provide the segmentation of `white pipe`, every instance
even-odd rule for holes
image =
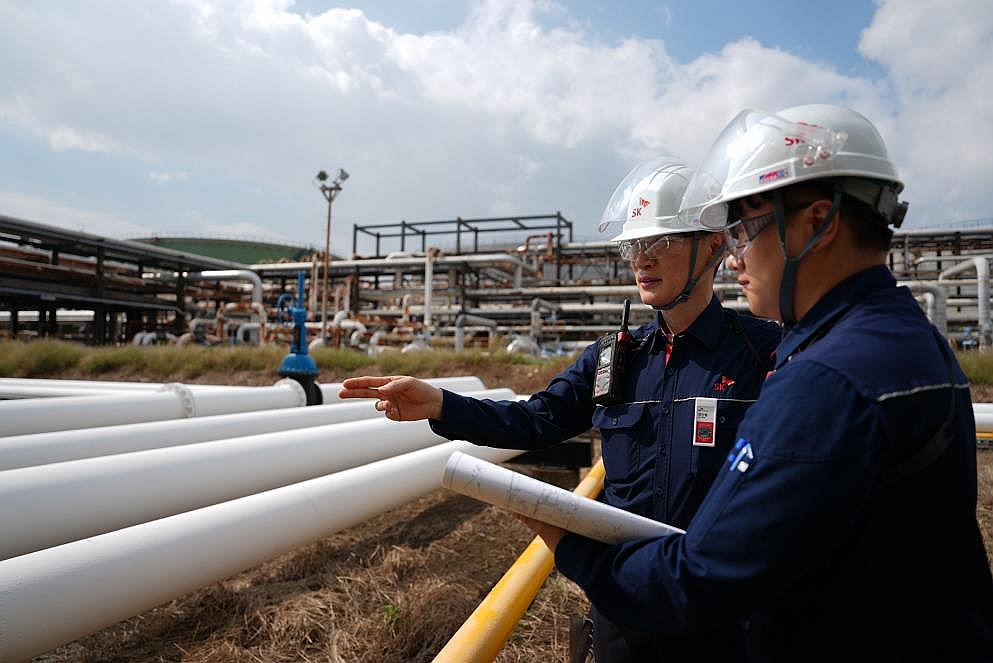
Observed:
[[[444,442],[443,438],[432,432],[427,421],[397,422],[381,418],[227,439],[8,470],[0,475],[0,560],[302,481]]]
[[[375,354],[380,350],[379,346],[379,342],[386,334],[385,330],[379,329],[373,333],[369,341],[367,350],[369,354]]]
[[[424,314],[423,323],[425,328],[430,330],[432,323],[432,308],[433,286],[433,263],[434,259],[433,252],[429,250],[424,257]]]
[[[984,348],[990,344],[991,338],[990,297],[990,280],[989,263],[986,258],[976,257],[959,263],[939,273],[939,282],[951,276],[974,269],[977,275],[978,320],[980,331],[979,347]]]
[[[6,392],[7,387],[38,388],[43,391],[47,388],[70,389],[79,389],[79,395],[102,391],[132,391],[137,390],[154,391],[159,390],[168,383],[124,381],[99,381],[23,378],[0,378],[0,395]],[[207,384],[183,384],[194,391],[217,389],[253,389],[258,387],[246,386]]]
[[[352,330],[352,333],[349,338],[349,345],[354,347],[358,346],[367,330],[366,326],[361,322],[356,320],[346,319],[339,323],[342,330]]]
[[[136,346],[142,346],[151,344],[150,341],[153,342],[156,336],[156,332],[144,332],[140,331],[135,334],[132,339],[132,344]]]
[[[947,336],[947,291],[945,287],[934,283],[914,282],[905,282],[901,284],[907,287],[913,292],[918,292],[930,296],[928,301],[930,309],[927,313],[927,317],[943,336]]]
[[[518,257],[507,253],[494,253],[492,254],[470,254],[442,256],[435,259],[438,264],[446,266],[470,265],[479,267],[488,266],[515,269],[520,266],[527,268],[529,272],[535,272],[533,268]],[[388,259],[379,258],[367,259],[338,260],[330,262],[329,269],[350,272],[357,268],[397,268],[408,267],[412,271],[416,271],[423,267],[425,261],[419,257]],[[284,273],[295,273],[302,269],[310,269],[314,263],[308,262],[272,263],[263,263],[253,264],[252,268],[272,275]]]
[[[552,313],[554,318],[555,313],[563,309],[560,304],[547,301],[540,298],[534,298],[531,305],[530,322],[530,335],[536,346],[539,342],[541,330],[541,309]]]
[[[222,415],[63,431],[0,438],[0,471],[103,456],[198,443],[247,435],[254,435],[383,417],[371,400],[363,400],[327,405]],[[466,392],[468,396],[498,400],[515,398],[509,388]]]
[[[993,433],[993,411],[980,411],[974,410],[975,423],[977,432],[986,433]]]
[[[261,563],[411,501],[440,487],[446,460],[456,450],[499,463],[521,452],[478,447],[466,442],[451,442],[326,476],[0,562],[0,661],[19,661],[38,655],[167,601]]]
[[[492,347],[493,338],[497,328],[497,322],[493,319],[467,314],[461,314],[456,317],[455,324],[455,351],[459,352],[464,349],[464,338],[465,326],[469,324],[485,325],[487,329],[488,347]]]
[[[247,344],[252,344],[252,339],[250,335],[247,339],[246,336],[252,332],[259,332],[261,325],[257,322],[247,322],[249,323],[244,323],[238,326],[236,332],[236,338],[239,343],[249,345]]]
[[[209,270],[196,273],[191,273],[188,277],[192,280],[229,280],[240,279],[247,280],[253,285],[252,298],[252,302],[261,304],[263,288],[261,279],[257,273],[251,270],[232,269],[230,270]]]
[[[95,389],[53,386],[49,387],[37,386],[13,386],[0,383],[0,399],[18,399],[51,398],[116,394],[129,393],[127,389],[113,389],[105,388]]]
[[[189,327],[190,333],[194,333],[199,326],[203,325],[208,327],[216,324],[216,319],[201,318],[197,317],[191,321]]]
[[[161,391],[72,397],[61,398],[56,402],[46,399],[36,399],[0,402],[0,436],[17,435],[170,419],[302,406],[306,405],[306,395],[299,383],[285,378],[270,387],[258,387],[251,390],[237,389],[196,391],[179,384],[164,386]]]

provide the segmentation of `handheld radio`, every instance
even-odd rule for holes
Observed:
[[[628,319],[630,307],[630,300],[625,298],[620,328],[617,332],[603,336],[598,341],[598,357],[594,380],[593,403],[600,405],[609,405],[622,400],[623,376],[631,349],[632,338],[628,328]]]

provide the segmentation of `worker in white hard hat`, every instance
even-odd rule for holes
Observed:
[[[621,225],[621,233],[612,238],[634,273],[642,302],[658,310],[655,320],[629,333],[609,334],[589,346],[574,364],[525,402],[479,400],[452,393],[411,377],[364,377],[345,380],[340,397],[377,397],[377,407],[393,420],[429,419],[433,430],[442,436],[492,447],[538,449],[569,439],[594,427],[600,430],[606,475],[602,499],[608,504],[680,527],[687,527],[736,438],[736,426],[758,394],[780,335],[779,325],[723,308],[713,294],[714,270],[725,254],[724,234],[692,226],[677,217],[678,207],[693,170],[667,155],[637,166],[619,185],[603,213],[602,231]],[[595,610],[592,616],[593,645],[598,663],[692,658],[730,662],[744,660],[744,637],[736,620],[713,625],[704,632],[663,638],[653,629],[618,627]]]
[[[721,134],[684,194],[680,217],[688,223],[727,234],[733,266],[754,313],[783,320],[787,325],[772,374],[738,429],[736,442],[686,533],[609,546],[527,519],[555,551],[558,568],[583,587],[595,607],[618,625],[670,635],[693,633],[738,619],[745,624],[750,661],[993,661],[993,581],[976,518],[976,463],[975,430],[968,384],[946,340],[930,324],[908,289],[899,286],[885,265],[892,226],[900,226],[908,206],[897,198],[903,187],[876,127],[858,112],[834,105],[805,105],[775,113],[742,111]]]

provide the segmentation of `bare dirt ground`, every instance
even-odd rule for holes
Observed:
[[[145,661],[221,662],[226,661],[335,661],[359,662],[430,661],[530,541],[530,532],[505,512],[447,491],[437,491],[401,508],[161,606],[40,657],[38,661],[124,662]],[[580,590],[554,571],[496,661],[506,662],[567,661],[569,618],[584,614],[588,605]],[[556,371],[530,366],[501,367],[496,375],[479,375],[489,387],[508,386],[523,394],[543,387]],[[977,513],[989,551],[993,542],[993,451],[978,452],[980,496]],[[197,383],[272,384],[271,375],[232,375],[204,375]],[[993,388],[973,393],[976,401],[993,402]],[[345,376],[323,376],[326,383]]]

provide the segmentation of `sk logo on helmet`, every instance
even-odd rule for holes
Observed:
[[[639,198],[639,203],[638,207],[632,208],[631,212],[631,216],[634,217],[641,216],[642,211],[651,204],[650,201],[643,198]]]

